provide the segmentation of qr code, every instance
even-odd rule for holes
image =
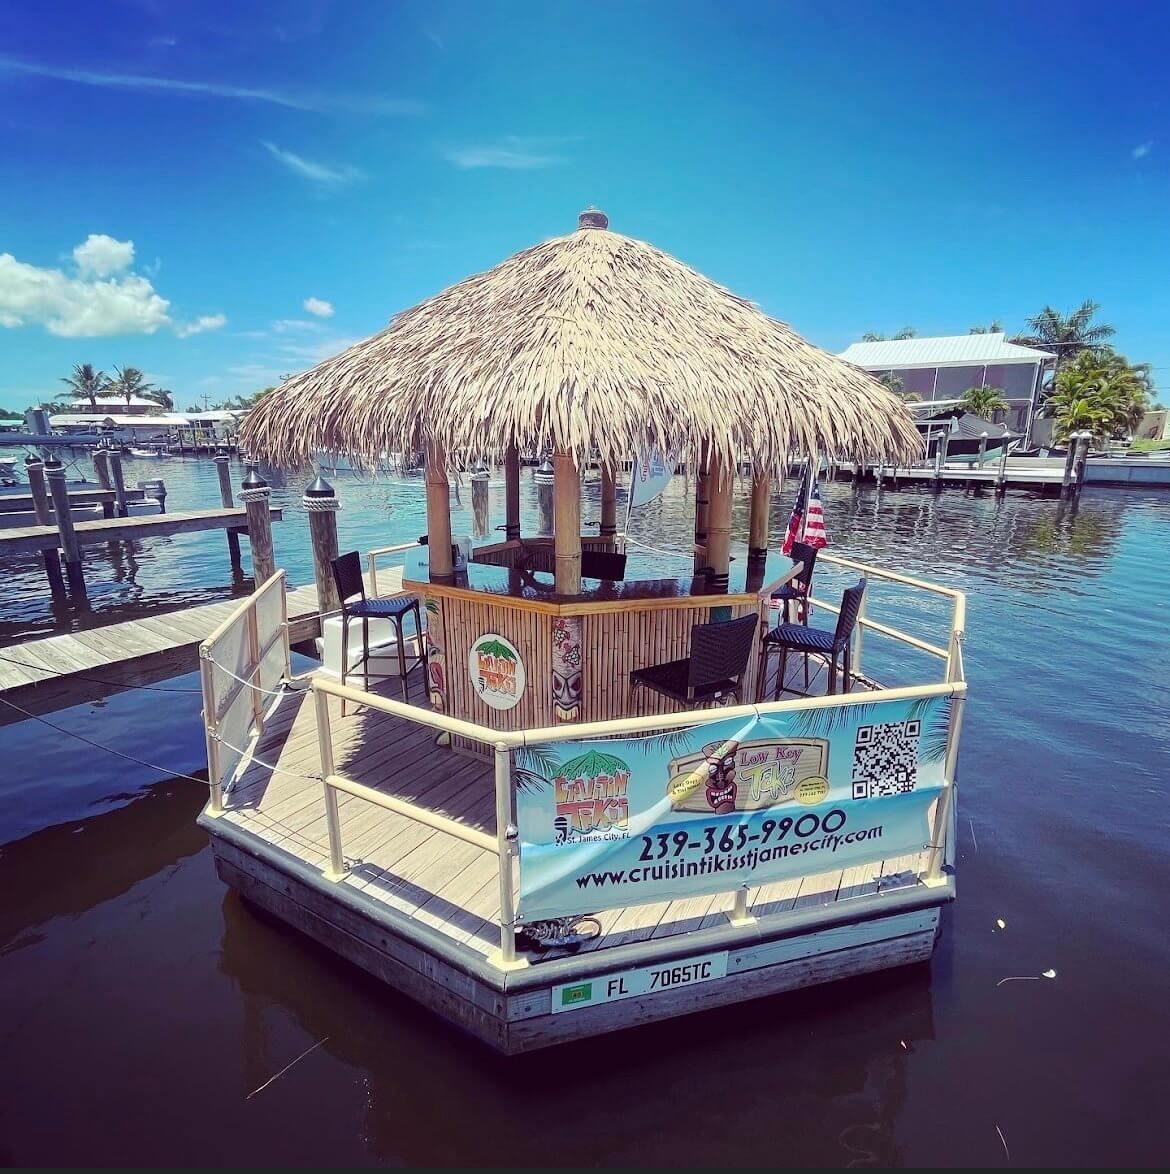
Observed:
[[[921,723],[917,720],[859,726],[857,732],[853,756],[852,783],[854,799],[879,798],[913,791],[917,780],[917,761]]]

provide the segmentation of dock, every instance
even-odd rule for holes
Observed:
[[[73,528],[80,546],[117,541],[127,541],[217,530],[247,532],[248,513],[242,508],[191,511],[123,518],[111,518],[75,523]],[[56,525],[0,529],[0,557],[57,549],[61,547],[61,535]],[[271,521],[282,521],[283,514],[279,506],[270,510]]]
[[[1060,495],[1064,478],[1063,465],[1028,468],[1013,466],[1010,460],[1002,470],[999,464],[980,466],[950,464],[937,468],[934,464],[923,466],[859,466],[846,462],[836,466],[835,478],[875,483],[888,488],[897,489],[905,485],[926,486],[933,488],[961,487],[965,490],[990,491],[1001,494],[1005,489],[1030,489],[1044,495]]]
[[[115,490],[95,486],[90,488],[68,489],[67,496],[70,506],[100,505],[106,518],[114,517],[117,494]],[[36,507],[36,497],[31,493],[6,493],[0,493],[0,523],[6,514],[33,512]],[[146,500],[145,490],[128,488],[124,490],[125,500],[130,503],[141,503]]]

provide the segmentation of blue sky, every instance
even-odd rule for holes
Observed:
[[[0,13],[0,405],[20,408],[54,394],[75,362],[138,366],[173,390],[180,405],[256,390],[380,328],[393,313],[537,240],[570,231],[587,203],[607,209],[614,228],[669,250],[834,352],[869,330],[954,334],[997,316],[1012,330],[1047,302],[1066,310],[1093,296],[1131,359],[1151,361],[1164,400],[1170,384],[1170,132],[1166,80],[1170,4],[620,4],[367,3],[321,0],[266,4],[133,0],[110,3],[7,3]]]

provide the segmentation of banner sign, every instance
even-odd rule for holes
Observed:
[[[937,696],[910,700],[867,702],[722,720],[649,737],[536,744],[517,751],[517,811],[520,845],[519,919],[528,921],[735,889],[853,866],[918,851],[930,841],[930,808],[942,789],[951,697]]]

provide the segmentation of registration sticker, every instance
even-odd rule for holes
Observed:
[[[726,977],[728,952],[724,951],[604,975],[552,987],[552,1013],[575,1010],[632,997],[651,995]]]

